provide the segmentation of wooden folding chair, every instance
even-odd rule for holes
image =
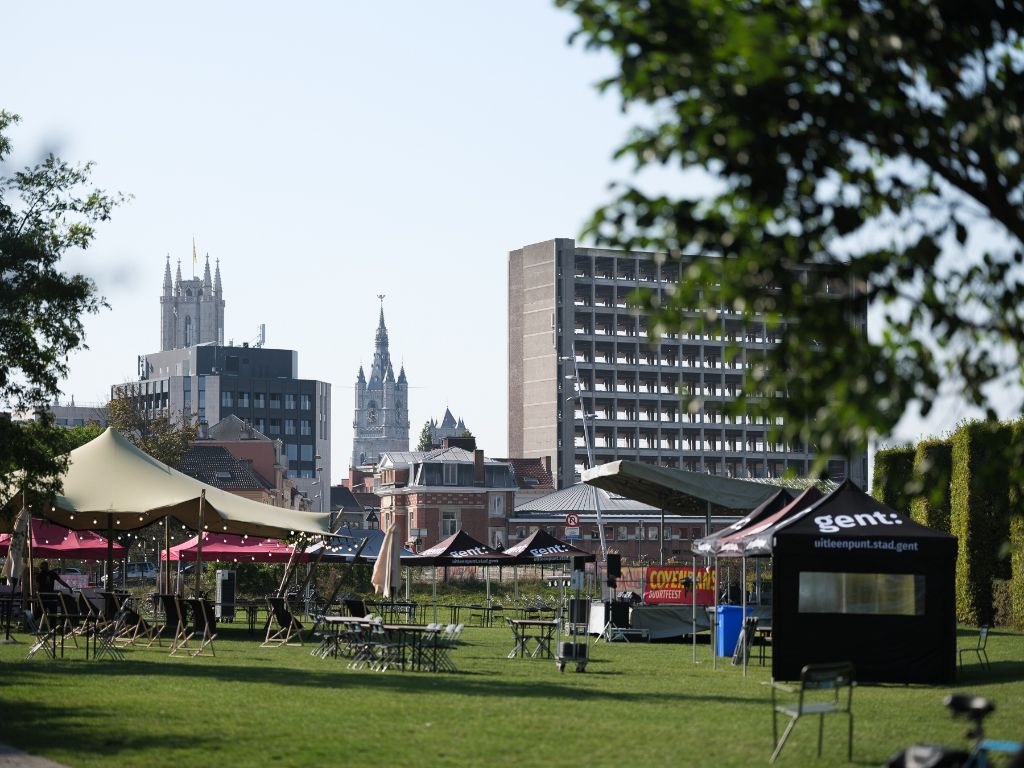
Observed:
[[[216,656],[213,643],[217,635],[216,630],[216,618],[214,608],[205,598],[195,598],[187,601],[193,613],[193,631],[189,637],[198,635],[200,639],[200,646],[190,654],[194,657],[202,655]],[[204,652],[208,647],[209,653]]]
[[[271,619],[268,623],[266,638],[260,647],[276,647],[282,645],[303,645],[301,634],[303,627],[288,607],[284,597],[266,596]],[[273,627],[276,621],[277,628]],[[292,642],[293,638],[298,642]]]
[[[183,600],[175,594],[161,594],[160,598],[166,619],[162,629],[164,631],[170,629],[174,632],[169,655],[174,655],[180,650],[187,649],[191,635],[187,631],[185,606]]]

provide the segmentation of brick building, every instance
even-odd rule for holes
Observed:
[[[516,489],[510,464],[485,457],[482,450],[469,451],[463,448],[447,446],[428,452],[385,452],[377,467],[377,493],[381,500],[380,526],[385,530],[396,519],[403,542],[416,538],[418,550],[428,547],[461,529],[494,547],[508,545],[508,517],[513,508]]]

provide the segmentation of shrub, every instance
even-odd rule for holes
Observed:
[[[1009,577],[1009,560],[998,556],[1001,548],[1008,539],[1009,469],[1006,465],[1003,450],[1010,439],[1010,426],[988,422],[973,422],[961,426],[951,438],[951,481],[950,494],[951,532],[958,537],[958,556],[956,565],[957,615],[959,621],[973,625],[991,624],[993,619],[992,579]]]
[[[912,486],[915,451],[910,445],[879,450],[875,455],[871,494],[882,503],[905,515],[910,513],[912,494]]]
[[[914,457],[913,466],[915,493],[911,501],[910,512],[913,520],[934,529],[949,533],[950,527],[951,446],[949,441],[933,439],[923,441],[917,445]]]
[[[1024,630],[1024,491],[1018,477],[1016,482],[1011,482],[1008,503],[1010,516],[1009,533],[1009,541],[1011,553],[1011,579],[1009,585],[1010,611],[1010,623],[1014,628]],[[1024,450],[1024,421],[1019,420],[1011,426],[1011,441],[1018,454]],[[1019,455],[1013,461],[1018,469],[1024,465]]]

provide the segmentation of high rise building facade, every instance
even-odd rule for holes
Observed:
[[[648,341],[646,319],[626,304],[630,294],[639,287],[668,291],[680,278],[678,262],[657,260],[654,254],[577,247],[572,239],[554,239],[510,251],[508,263],[508,445],[510,456],[550,458],[557,488],[572,486],[588,463],[588,439],[596,464],[623,459],[736,477],[778,477],[790,470],[805,477],[816,457],[810,446],[773,443],[769,439],[770,426],[747,416],[731,417],[723,406],[733,401],[741,388],[744,371],[776,343],[784,328],[770,329],[764,322],[748,321],[724,307],[716,307],[720,331],[701,336],[666,333],[652,344]],[[862,453],[828,457],[827,470],[831,479],[849,478],[865,487],[868,457]],[[681,409],[680,391],[700,395],[698,408]],[[866,333],[866,316],[860,311],[850,319]],[[738,346],[742,353],[732,361],[725,354],[726,345]],[[576,398],[574,378],[578,367],[580,392]]]
[[[369,377],[365,375],[364,368],[360,366],[355,383],[354,440],[350,466],[357,467],[377,464],[381,454],[392,451],[404,452],[409,450],[408,384],[403,365],[396,378],[390,357],[388,333],[381,306],[378,326],[375,336],[375,349]]]

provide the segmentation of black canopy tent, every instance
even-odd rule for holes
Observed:
[[[596,556],[559,539],[544,529],[540,528],[521,542],[505,550],[504,554],[514,559],[513,565],[560,563],[567,563],[577,558],[582,558],[587,562],[595,562]]]
[[[775,527],[764,540],[774,558],[773,641],[773,678],[785,680],[798,679],[803,665],[816,662],[851,661],[860,681],[904,683],[949,683],[955,678],[956,625],[954,579],[957,547],[956,538],[913,522],[863,492],[848,480],[827,497]]]
[[[436,567],[457,565],[466,566],[485,566],[487,598],[490,602],[490,584],[489,573],[486,566],[511,564],[511,557],[480,542],[461,529],[459,531],[417,555],[400,557],[402,565],[413,566],[432,566],[432,592],[435,623],[437,618]]]
[[[793,498],[789,491],[780,488],[773,495],[758,506],[751,512],[725,528],[710,534],[693,542],[692,551],[695,555],[713,557],[716,553],[719,539],[734,534],[759,522],[778,512],[789,504]]]

